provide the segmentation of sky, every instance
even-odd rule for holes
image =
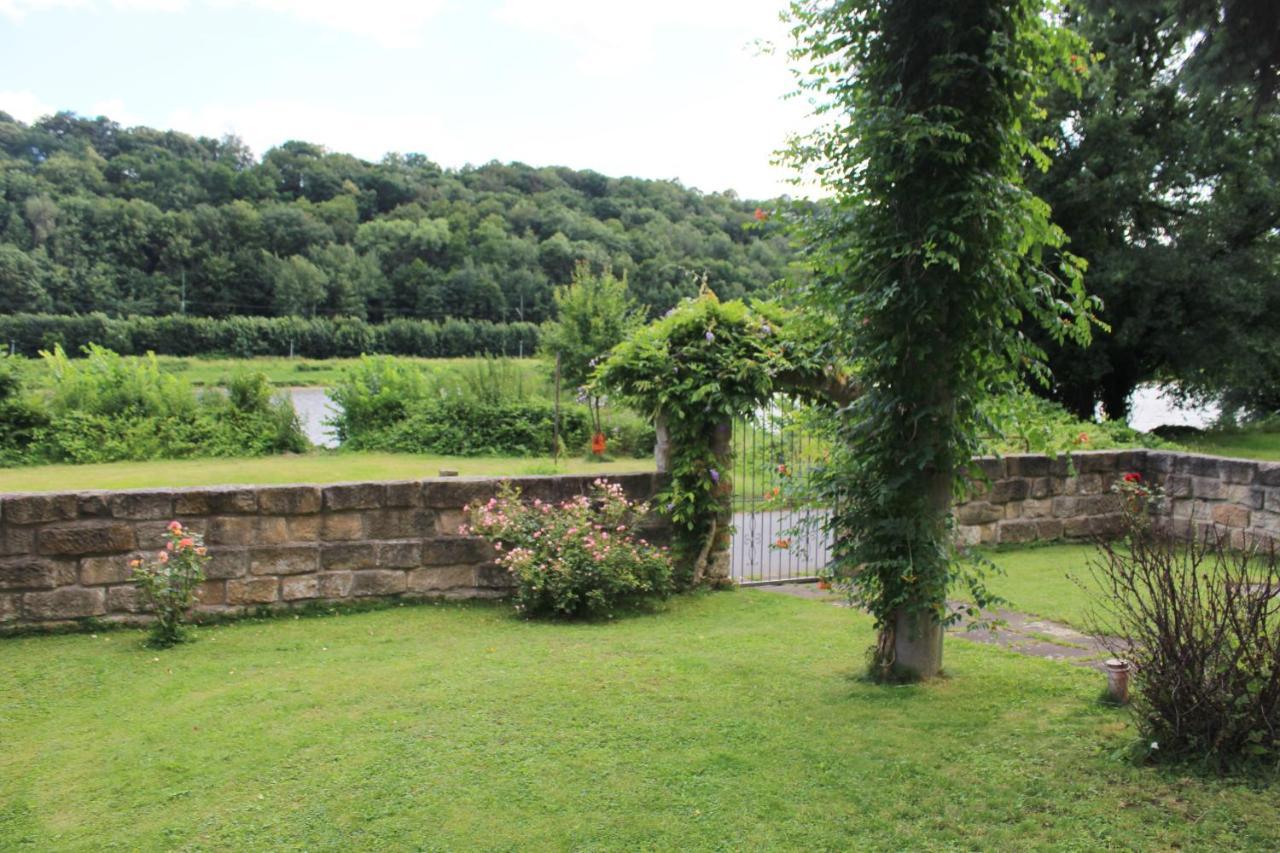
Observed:
[[[497,160],[593,169],[607,175],[676,180],[706,192],[733,190],[746,199],[806,194],[789,183],[790,171],[770,162],[789,134],[808,126],[806,102],[782,97],[794,87],[785,58],[786,28],[777,18],[784,0],[310,0],[0,0],[0,109],[25,122],[59,110],[206,136],[239,135],[259,156],[272,146],[297,138],[374,161],[389,151],[421,153],[448,168]],[[761,41],[779,49],[762,52]]]

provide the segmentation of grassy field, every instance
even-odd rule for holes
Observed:
[[[511,476],[564,473],[585,474],[612,474],[653,469],[652,459],[626,459],[603,463],[587,461],[579,457],[563,458],[555,466],[551,458],[453,457],[385,453],[317,452],[311,454],[240,459],[206,459],[112,463],[84,465],[53,465],[0,469],[0,493],[9,492],[144,488],[233,484],[311,483],[413,479],[438,476],[440,469],[455,469],[460,475]]]
[[[949,639],[946,678],[926,686],[880,687],[860,679],[864,648],[873,640],[869,619],[849,610],[756,590],[682,597],[657,612],[605,624],[545,624],[518,621],[501,606],[427,605],[332,617],[247,622],[200,629],[197,642],[162,653],[143,649],[138,631],[7,640],[0,647],[0,848],[5,849],[956,849],[1277,849],[1280,838],[1276,792],[1266,784],[1208,780],[1183,771],[1133,767],[1112,756],[1134,737],[1125,711],[1099,705],[1097,672]]]
[[[1268,429],[1213,431],[1182,440],[1189,450],[1223,456],[1275,461],[1280,461],[1280,427],[1273,426]]]
[[[1093,545],[1068,544],[1001,550],[985,550],[983,554],[1004,571],[1003,575],[994,575],[989,582],[990,589],[1008,601],[1006,607],[1086,629],[1094,590],[1087,565],[1097,552]]]
[[[157,359],[164,372],[179,376],[198,386],[224,385],[238,371],[263,372],[272,384],[278,386],[329,386],[336,382],[344,370],[359,359],[252,358],[248,359],[224,358],[184,358],[158,355]],[[481,360],[477,358],[458,358],[438,359],[399,357],[397,359],[417,364],[436,373],[461,374]],[[533,388],[540,388],[549,382],[550,368],[547,362],[534,358],[514,359],[503,360],[515,365]],[[42,359],[30,359],[22,362],[22,376],[30,387],[46,387],[50,382],[48,371]]]

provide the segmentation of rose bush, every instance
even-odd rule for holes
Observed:
[[[668,548],[655,546],[635,534],[631,525],[650,511],[647,504],[629,501],[619,485],[597,478],[590,493],[556,505],[538,500],[522,503],[519,489],[507,483],[489,502],[466,506],[471,525],[463,530],[488,538],[500,553],[498,560],[516,581],[516,609],[527,616],[611,617],[619,606],[670,594],[672,587],[672,567]]]
[[[204,580],[204,566],[209,559],[201,536],[187,529],[177,520],[170,522],[167,529],[165,547],[148,560],[136,559],[132,561],[133,579],[145,596],[155,615],[149,643],[159,647],[168,647],[184,641],[183,618],[193,603],[197,585]]]

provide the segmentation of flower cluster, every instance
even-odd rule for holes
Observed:
[[[1112,491],[1121,497],[1121,510],[1130,529],[1144,529],[1150,524],[1150,516],[1153,505],[1163,497],[1159,489],[1146,483],[1139,472],[1127,472],[1112,486]]]
[[[207,550],[200,535],[190,531],[175,519],[167,525],[165,547],[149,559],[135,559],[129,564],[133,570],[132,578],[149,602],[155,615],[151,638],[153,645],[169,646],[184,640],[182,618],[192,605],[197,585],[204,580],[203,568],[208,559]]]
[[[494,544],[500,564],[516,579],[516,608],[525,615],[582,616],[610,616],[618,605],[671,592],[671,562],[667,548],[654,546],[632,532],[631,523],[649,512],[647,504],[628,501],[620,485],[597,478],[590,493],[556,504],[536,500],[524,504],[518,489],[506,483],[495,498],[465,508],[471,523],[460,532],[484,536]]]

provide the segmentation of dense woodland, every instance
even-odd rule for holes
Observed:
[[[772,223],[755,218],[756,206],[728,193],[703,194],[674,182],[619,178],[559,167],[535,168],[518,163],[444,169],[420,154],[392,154],[375,164],[298,140],[270,150],[259,160],[236,138],[211,139],[59,113],[27,125],[0,111],[0,313],[166,315],[350,316],[377,322],[398,318],[541,322],[548,317],[554,285],[567,283],[578,259],[628,277],[632,293],[655,313],[696,290],[695,272],[727,298],[755,291],[784,276],[789,254],[786,240]]]

